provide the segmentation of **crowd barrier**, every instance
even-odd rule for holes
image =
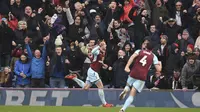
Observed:
[[[19,106],[27,105],[32,106],[100,106],[101,104],[98,94],[98,93],[97,89],[92,89],[88,91],[83,90],[79,89],[17,89],[1,88],[0,91],[0,105]],[[185,92],[181,91],[158,91],[144,90],[142,93],[138,94],[134,100],[134,103],[130,106],[135,107],[167,107],[188,108],[200,108],[200,92],[190,91]],[[121,101],[117,98],[122,90],[118,89],[105,89],[105,95],[107,102],[112,103],[116,106],[122,106],[125,100]]]

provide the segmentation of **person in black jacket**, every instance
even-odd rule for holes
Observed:
[[[169,18],[166,24],[164,23],[162,23],[161,28],[159,29],[161,29],[160,33],[162,33],[168,36],[168,44],[171,45],[176,41],[178,34],[179,34],[183,31],[180,30],[182,30],[180,26],[176,24],[176,20],[172,18]]]
[[[181,59],[180,61],[180,59],[181,57],[179,53],[179,45],[176,43],[174,43],[170,46],[169,51],[169,56],[166,62],[165,71],[163,72],[166,74],[164,74],[167,81],[173,74],[174,68],[178,68],[176,69],[180,68]]]
[[[167,44],[168,37],[165,35],[161,35],[160,38],[161,36],[160,40],[160,44],[156,46],[153,50],[153,52],[158,58],[158,60],[162,62],[162,70],[163,72],[166,65],[166,62],[168,58],[169,54],[169,46]]]
[[[77,40],[76,42],[72,42],[70,45],[70,49],[68,53],[67,51],[67,57],[69,61],[69,64],[67,64],[68,67],[67,68],[69,69],[69,73],[73,75],[74,74],[75,74],[81,79],[83,79],[82,72],[82,70],[81,72],[84,62],[84,61],[86,57],[81,51],[79,47],[79,44]],[[67,80],[67,82],[70,88],[76,86],[74,87],[78,87],[78,86],[75,82],[71,80]]]
[[[182,27],[183,28],[187,28],[187,24],[188,26],[187,22],[189,18],[187,11],[188,10],[185,10],[181,1],[177,1],[175,4],[175,7],[173,11],[172,12],[171,14],[170,12],[170,17],[175,18],[176,22],[176,24]]]
[[[0,54],[1,60],[0,58],[1,62],[0,60],[1,64],[0,65],[4,66],[2,67],[9,66],[10,57],[12,49],[12,42],[15,35],[14,34],[14,33],[11,28],[8,27],[7,20],[6,18],[2,18],[2,21],[0,25]]]
[[[21,18],[22,18],[24,10],[24,6],[21,0],[16,0],[15,2],[11,7],[11,11],[15,17],[19,20]]]
[[[64,78],[67,73],[68,75],[68,71],[66,69],[66,64],[69,64],[69,60],[67,59],[66,58],[66,57],[63,52],[63,50],[61,46],[56,46],[56,48],[55,52],[51,58],[50,56],[50,87],[53,88],[64,88],[65,86],[65,82]]]
[[[128,77],[128,72],[127,74],[124,70],[126,64],[128,60],[129,59],[125,57],[125,52],[123,50],[119,50],[118,53],[118,58],[114,63],[112,69],[114,73],[113,84],[115,88],[124,88],[126,85],[126,80]]]

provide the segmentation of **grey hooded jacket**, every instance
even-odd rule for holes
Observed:
[[[185,63],[185,64],[182,69],[181,76],[181,84],[184,89],[185,86],[186,88],[188,84],[193,83],[193,80],[192,80],[195,73],[200,73],[200,60],[196,60],[194,64],[192,65],[188,63],[190,62]]]

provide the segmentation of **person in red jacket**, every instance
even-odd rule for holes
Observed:
[[[128,17],[130,16],[128,16],[130,11],[135,5],[135,4],[134,0],[124,0],[124,4],[123,9],[124,12],[120,18],[120,19],[122,22],[126,21],[126,22],[130,23],[134,22]]]

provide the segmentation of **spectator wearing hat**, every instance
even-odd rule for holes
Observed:
[[[180,26],[176,24],[176,20],[172,18],[170,18],[166,21],[166,25],[164,21],[164,23],[162,23],[160,30],[161,28],[160,33],[166,34],[164,35],[167,35],[168,39],[168,44],[171,45],[176,41],[177,37],[178,34],[181,33],[181,27]]]
[[[167,45],[168,37],[165,35],[161,35],[160,38],[160,44],[159,44],[156,46],[155,47],[153,50],[154,54],[158,57],[158,60],[162,62],[162,64],[163,70],[162,70],[163,72],[166,65],[166,62],[168,58],[169,54],[169,46]]]
[[[189,55],[188,55],[186,64],[184,65],[181,73],[181,82],[183,90],[192,89],[194,88],[193,81],[193,76],[197,73],[199,73],[200,63],[200,61],[196,59],[198,57],[193,53]]]
[[[180,57],[181,61],[181,65],[180,63],[182,69],[182,67],[183,67],[187,60],[187,56],[191,54],[192,52],[193,54],[194,49],[194,45],[190,44],[188,44],[186,50],[186,52],[181,52],[181,59]]]
[[[177,38],[179,39],[178,42],[180,46],[180,52],[184,52],[184,54],[187,50],[187,46],[190,44],[194,45],[194,39],[190,37],[190,35],[187,29],[185,29],[184,31],[183,29],[182,36]],[[179,34],[179,36],[180,36],[180,35]]]
[[[194,51],[194,52],[196,55],[198,60],[200,60],[200,49],[199,48],[195,48]]]

